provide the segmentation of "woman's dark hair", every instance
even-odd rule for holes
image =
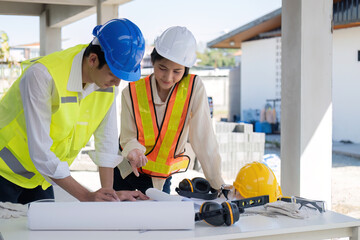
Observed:
[[[94,53],[98,56],[99,62],[98,70],[99,69],[101,69],[106,63],[107,65],[105,58],[104,53],[101,49],[100,45],[93,45],[91,42],[86,48],[84,52],[84,55],[85,57],[89,57],[90,53]]]
[[[154,66],[154,64],[155,62],[164,58],[164,57],[159,54],[158,53],[155,48],[154,48],[151,54],[151,61]],[[189,73],[189,67],[185,67],[185,69],[184,74],[182,78],[186,77]]]

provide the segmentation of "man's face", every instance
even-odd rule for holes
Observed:
[[[105,89],[114,86],[119,86],[119,84],[121,80],[114,75],[111,71],[107,64],[106,64],[100,69],[97,67],[93,69],[93,73],[91,76],[92,79],[93,77],[93,82],[99,87],[103,89]]]
[[[103,89],[105,89],[114,86],[118,86],[120,82],[120,79],[113,74],[110,69],[108,65],[106,64],[99,68],[99,61],[98,56],[94,53],[90,53],[89,57],[88,57],[84,60],[86,63],[85,68],[83,68],[83,78],[83,83],[94,83],[99,87]]]

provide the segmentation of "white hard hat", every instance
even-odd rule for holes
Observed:
[[[162,33],[155,41],[155,49],[161,56],[186,67],[191,67],[195,64],[196,60],[196,41],[194,35],[185,27],[175,26],[169,28]]]

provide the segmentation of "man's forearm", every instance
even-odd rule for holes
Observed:
[[[68,177],[61,179],[57,179],[51,178],[54,182],[70,194],[76,198],[80,201],[90,201],[90,191],[88,190],[74,179],[72,176],[68,176]]]
[[[103,188],[109,188],[113,189],[113,182],[114,170],[113,168],[105,167],[99,167],[99,173],[100,177],[101,185]]]

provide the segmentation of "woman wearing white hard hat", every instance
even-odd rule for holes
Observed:
[[[133,190],[137,189],[144,192],[149,188],[154,187],[169,193],[170,189],[169,181],[164,185],[165,181],[175,173],[186,171],[189,164],[189,157],[184,155],[185,145],[188,139],[203,169],[205,176],[213,188],[218,189],[224,184],[221,173],[219,149],[213,129],[207,97],[203,83],[199,76],[189,74],[189,68],[196,63],[196,41],[193,35],[187,28],[176,26],[168,29],[155,40],[155,47],[151,55],[151,59],[154,69],[154,73],[129,85],[122,93],[122,101],[120,147],[123,157],[129,160],[121,162],[114,171],[114,190]]]

